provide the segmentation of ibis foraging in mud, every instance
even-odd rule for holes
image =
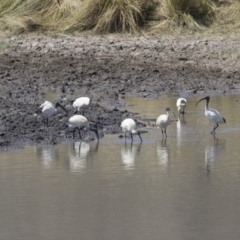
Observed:
[[[210,132],[210,134],[214,134],[216,133],[215,131],[219,125],[219,123],[226,123],[226,121],[217,110],[209,108],[210,97],[208,96],[206,97],[201,99],[196,103],[196,107],[198,103],[203,100],[206,100],[205,109],[205,115],[209,121],[215,124],[213,129],[214,130]]]
[[[57,108],[59,107],[63,109],[66,113],[67,115],[67,111],[61,104],[57,103],[56,103],[54,107],[53,103],[49,102],[50,101],[46,101],[42,104],[41,104],[39,108],[35,111],[35,115],[39,114],[44,118],[46,118],[46,123],[48,127],[48,118],[53,115],[57,112]]]
[[[184,114],[185,112],[185,108],[187,105],[187,100],[184,98],[178,98],[176,104],[176,105],[178,109],[178,114]]]
[[[90,97],[81,97],[76,99],[73,103],[74,104],[72,104],[74,108],[76,108],[79,113],[81,109],[82,110],[82,114],[84,117],[84,110],[88,108],[91,105],[92,101],[92,96]]]
[[[133,119],[129,118],[124,120],[123,120],[121,124],[122,131],[125,133],[125,141],[126,139],[126,134],[129,133],[131,137],[132,142],[133,140],[133,135],[138,135],[142,143],[142,140],[140,132],[137,130],[136,129],[136,123]]]
[[[76,108],[79,113],[81,109],[82,110],[82,114],[84,117],[84,110],[86,110],[91,105],[93,97],[91,94],[89,97],[80,97],[76,99],[76,100],[72,102],[73,108],[74,106],[75,110]],[[88,94],[91,87],[90,85],[86,91],[87,95]]]
[[[158,117],[156,121],[156,124],[157,128],[161,128],[163,138],[164,138],[164,134],[165,134],[165,138],[167,138],[166,130],[167,126],[171,124],[172,121],[170,119],[170,112],[171,110],[168,106],[166,109],[166,114],[163,114]],[[173,113],[175,116],[174,112]]]
[[[67,126],[71,128],[73,128],[73,139],[75,139],[75,131],[78,130],[80,139],[82,140],[81,137],[81,130],[86,129],[84,130],[90,131],[88,130],[95,132],[95,133],[97,137],[98,142],[99,140],[99,136],[97,127],[90,127],[88,119],[85,116],[81,115],[75,115],[71,117],[70,117],[67,123]]]

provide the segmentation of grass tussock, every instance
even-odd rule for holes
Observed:
[[[41,24],[46,26],[49,29],[61,29],[69,16],[72,16],[74,11],[76,11],[81,3],[81,0],[35,0],[28,4],[28,8],[25,14],[32,17],[35,21]]]
[[[22,32],[34,31],[43,30],[52,30],[61,31],[68,17],[73,15],[73,13],[79,6],[82,1],[80,0],[24,0],[1,0],[0,7],[0,29],[7,29],[11,31]]]
[[[229,34],[239,32],[240,26],[240,0],[233,0],[231,1],[226,1],[219,5],[218,10],[217,8],[216,18],[211,27],[208,31],[221,34]]]
[[[210,0],[161,0],[157,18],[161,20],[157,27],[161,28],[176,28],[180,27],[181,28],[185,28],[193,30],[201,29],[205,26],[209,25],[215,15],[216,6],[214,1]]]
[[[158,32],[187,29],[187,30],[196,31],[202,30],[206,31],[213,30],[223,31],[223,29],[233,30],[237,31],[240,27],[240,0],[33,0],[0,0],[0,30],[18,33],[27,32],[45,31],[76,32],[90,30],[95,33],[99,34],[114,33],[129,33],[136,34],[143,31],[149,31],[153,30]]]
[[[159,1],[149,0],[85,0],[73,18],[67,29],[69,31],[76,31],[92,30],[96,33],[109,33],[113,32],[130,33],[138,33],[142,27],[151,17],[152,12],[154,11]]]
[[[17,14],[22,11],[24,11],[26,8],[27,3],[28,5],[29,0],[1,0],[0,3],[0,17],[4,17],[3,16],[8,14],[13,15]]]

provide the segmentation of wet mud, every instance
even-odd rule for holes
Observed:
[[[40,37],[28,37],[16,37],[2,38],[1,41],[8,44],[10,48],[0,51],[0,145],[1,149],[20,147],[29,144],[57,144],[63,141],[72,141],[72,131],[66,127],[67,119],[75,113],[70,103],[77,97],[93,95],[93,103],[84,115],[90,120],[105,124],[104,131],[99,128],[99,133],[102,138],[106,134],[117,134],[121,133],[120,124],[123,119],[129,117],[139,120],[138,127],[145,127],[137,113],[131,113],[123,109],[125,96],[128,95],[149,98],[157,98],[164,93],[180,93],[186,96],[210,94],[227,94],[238,93],[240,88],[239,61],[240,54],[238,50],[240,44],[238,40],[230,39],[193,39],[145,37],[136,38],[83,36],[78,38],[72,37],[58,37],[54,38]],[[55,115],[49,118],[49,126],[45,126],[42,118],[34,116],[34,112],[40,104],[48,99],[48,91],[55,91],[55,98],[52,102],[58,102],[65,106],[68,112],[67,117],[64,111],[59,110]],[[88,137],[89,142],[96,138],[93,132]],[[87,134],[82,130],[84,140]]]

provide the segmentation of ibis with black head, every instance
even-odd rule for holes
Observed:
[[[35,110],[35,115],[36,115],[40,114],[42,117],[46,119],[46,124],[48,127],[48,118],[53,115],[57,113],[57,108],[59,107],[63,109],[66,113],[67,116],[67,111],[61,104],[57,102],[55,105],[52,103],[48,101],[46,101],[42,104],[41,104],[39,108],[37,108],[36,112]]]
[[[226,121],[224,117],[222,117],[222,116],[217,110],[209,108],[210,97],[208,96],[205,97],[199,100],[196,104],[197,107],[197,104],[201,101],[206,100],[205,107],[205,115],[210,122],[215,124],[214,125],[213,131],[210,132],[210,134],[216,134],[215,130],[218,128],[219,124],[224,123],[226,123]]]

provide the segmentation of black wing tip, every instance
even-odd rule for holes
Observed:
[[[226,122],[225,118],[224,117],[223,120],[225,124]]]

